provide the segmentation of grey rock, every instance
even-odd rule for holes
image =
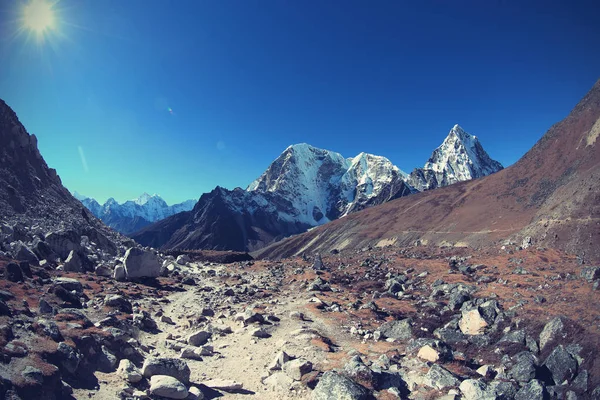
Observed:
[[[412,338],[413,336],[411,324],[411,320],[407,318],[408,319],[390,321],[385,323],[380,326],[378,330],[384,338],[389,338],[399,340],[407,340]]]
[[[107,306],[116,308],[123,312],[128,313],[132,313],[133,309],[131,302],[124,297],[120,295],[108,295],[105,297],[104,304]]]
[[[572,388],[581,392],[587,392],[588,388],[589,374],[587,370],[581,370],[577,375],[571,384]]]
[[[561,385],[565,381],[571,381],[577,372],[577,363],[571,354],[567,351],[563,345],[558,345],[548,357],[544,363],[544,364],[551,373],[554,381],[557,385]]]
[[[76,232],[71,230],[65,231],[52,232],[45,236],[45,241],[52,251],[53,252],[63,259],[66,259],[69,255],[71,251],[77,252],[81,251],[81,247],[80,243],[81,241],[80,237]]]
[[[34,382],[39,385],[43,384],[44,377],[42,371],[38,369],[31,366],[26,366],[21,373],[21,376],[27,380],[33,381]]]
[[[499,343],[507,342],[510,343],[514,343],[525,344],[526,336],[526,335],[525,331],[521,330],[516,330],[518,331],[513,331],[509,332],[502,337],[499,341]]]
[[[41,298],[39,301],[39,312],[43,314],[52,314],[54,313],[54,309],[45,299]]]
[[[127,250],[124,259],[124,264],[126,275],[128,279],[134,279],[148,277],[159,277],[160,275],[161,267],[157,257],[152,252],[146,251],[134,247]]]
[[[489,396],[493,395],[499,400],[512,400],[515,396],[517,392],[517,388],[514,383],[510,382],[496,380],[491,382],[488,386],[486,393]]]
[[[274,360],[269,364],[268,369],[269,371],[282,370],[284,364],[290,361],[290,356],[284,351],[280,351],[276,356]]]
[[[113,269],[112,269],[106,265],[99,265],[94,268],[94,273],[99,276],[109,277],[113,276]]]
[[[57,353],[59,356],[59,362],[62,367],[70,374],[76,374],[77,370],[82,359],[81,354],[75,349],[63,342],[58,344]]]
[[[155,375],[167,375],[175,378],[185,384],[189,384],[190,370],[186,362],[182,360],[173,358],[158,358],[152,357],[145,360],[142,369],[142,375],[147,378],[149,378]]]
[[[536,373],[536,359],[534,355],[528,352],[521,352],[513,357],[514,366],[510,369],[509,374],[512,378],[519,382],[527,382],[534,378]]]
[[[192,345],[193,346],[201,346],[207,343],[209,339],[210,339],[212,335],[211,333],[207,331],[202,330],[196,332],[189,336],[187,340],[188,344]]]
[[[304,359],[299,358],[299,359],[292,360],[285,363],[283,369],[289,377],[297,381],[301,380],[302,376],[312,371],[312,363]]]
[[[470,300],[470,295],[464,291],[460,291],[452,294],[451,295],[448,302],[448,306],[450,310],[459,310],[464,303],[469,300]]]
[[[324,269],[324,267],[322,259],[320,254],[317,254],[316,256],[313,264],[312,267],[315,271],[320,271]]]
[[[98,363],[97,361],[99,371],[107,373],[115,371],[118,361],[117,357],[107,348],[103,345],[101,348],[101,352],[98,357]]]
[[[83,291],[83,285],[76,279],[72,278],[60,277],[56,277],[53,282],[55,286],[59,286],[63,288],[68,291],[74,291],[78,293],[82,293]]]
[[[431,387],[435,388],[439,390],[449,387],[454,387],[459,386],[460,382],[454,374],[442,367],[437,364],[433,364],[428,372],[425,377],[426,383]]]
[[[344,374],[353,380],[361,383],[366,384],[373,386],[375,382],[375,377],[372,370],[366,365],[365,365],[360,356],[356,355],[351,358],[344,366]]]
[[[15,263],[8,263],[5,268],[5,278],[10,281],[13,282],[21,282],[24,280],[23,273],[20,267]]]
[[[331,291],[331,287],[330,286],[325,280],[320,277],[317,277],[309,286],[307,290],[308,291]]]
[[[176,263],[180,265],[185,265],[190,262],[190,259],[188,255],[184,254],[180,255],[179,255],[176,260]]]
[[[148,312],[143,310],[139,313],[133,314],[133,324],[143,330],[150,331],[155,331],[158,327],[156,321],[154,321]]]
[[[33,278],[33,275],[31,270],[30,265],[28,261],[21,261],[19,264],[19,266],[22,271],[23,275],[29,278]]]
[[[312,393],[312,400],[366,400],[368,395],[367,389],[359,385],[348,378],[332,371],[327,371],[322,376]]]
[[[72,250],[69,254],[67,258],[64,263],[64,270],[68,272],[83,272],[83,265],[82,260],[78,253],[76,251]]]
[[[538,380],[534,379],[524,385],[516,394],[514,398],[516,400],[546,400],[547,392],[543,384]]]
[[[39,260],[50,260],[55,261],[58,256],[57,254],[53,252],[49,245],[44,241],[38,239],[33,242],[32,250]]]
[[[589,266],[583,268],[580,274],[581,277],[589,282],[592,282],[598,279],[600,279],[600,266]]]
[[[256,328],[251,331],[251,336],[264,339],[271,337],[271,335],[269,332],[262,328]]]
[[[37,264],[39,260],[38,259],[38,258],[31,249],[21,242],[17,247],[16,251],[15,252],[15,258],[20,261],[26,261],[31,262]]]
[[[548,343],[559,338],[564,337],[564,331],[565,327],[564,324],[563,317],[556,317],[547,323],[540,334],[539,344],[540,350],[543,350],[547,343]]]

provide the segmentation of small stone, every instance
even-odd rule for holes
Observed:
[[[268,338],[272,336],[267,332],[267,331],[262,328],[256,328],[251,331],[251,336],[259,338]]]
[[[201,346],[207,343],[209,339],[210,339],[212,335],[210,332],[206,331],[198,331],[193,334],[189,336],[187,341],[189,345],[196,346]]]
[[[213,379],[206,381],[202,382],[202,384],[210,388],[219,390],[228,391],[234,391],[243,389],[243,384],[233,380],[219,379]]]
[[[289,361],[284,364],[283,368],[287,375],[294,380],[299,381],[302,379],[302,376],[312,371],[312,363],[304,359],[294,359],[296,360]]]
[[[427,361],[433,362],[437,362],[439,360],[440,356],[439,352],[429,345],[424,345],[426,346],[421,347],[417,355],[418,357]]]

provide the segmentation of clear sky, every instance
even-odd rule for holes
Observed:
[[[304,142],[351,157],[363,151],[385,156],[406,172],[423,164],[455,123],[480,138],[489,155],[508,166],[522,156],[552,124],[563,118],[600,76],[600,30],[598,1],[525,1],[275,0],[63,0],[53,5],[54,28],[46,30],[43,41],[35,32],[43,22],[22,18],[27,1],[5,0],[0,1],[0,96],[15,110],[29,132],[38,135],[40,151],[68,188],[103,201],[112,196],[120,201],[136,197],[143,192],[158,193],[170,203],[196,198],[218,185],[230,188],[249,185],[289,144]]]

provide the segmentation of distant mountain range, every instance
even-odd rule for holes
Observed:
[[[130,234],[137,231],[150,224],[181,212],[191,210],[197,201],[191,200],[169,206],[158,194],[150,195],[145,193],[136,199],[127,201],[123,203],[119,203],[113,198],[109,198],[103,205],[99,204],[96,200],[74,192],[73,196],[82,202],[85,207],[92,212],[93,215],[102,220],[105,224],[118,231],[124,234]]]
[[[580,263],[595,263],[600,258],[600,79],[564,120],[553,125],[521,159],[506,169],[476,181],[464,182],[402,198],[346,217],[271,245],[253,254],[257,257],[279,258],[302,254],[326,253],[333,250],[358,249],[370,246],[412,246],[416,244],[436,246],[449,246],[500,249],[503,244],[509,252],[515,244],[548,249],[561,249],[578,256]],[[468,142],[456,127],[448,138],[432,157],[434,161],[447,160],[445,169],[431,161],[425,167],[422,175],[433,177],[423,183],[449,183],[451,167],[454,177],[466,178],[468,173],[485,173],[493,171],[481,165],[462,162],[452,166],[452,157],[445,157]],[[475,143],[465,155],[480,154],[479,159],[485,159]],[[494,167],[492,163],[486,161],[487,166]]]
[[[456,124],[440,147],[436,149],[424,167],[416,169],[409,176],[384,157],[363,153],[351,158],[345,158],[339,153],[314,147],[307,144],[298,144],[290,146],[270,165],[264,173],[244,190],[240,188],[229,190],[219,187],[209,193],[203,195],[191,211],[175,215],[144,228],[131,236],[142,245],[166,248],[231,250],[253,251],[289,235],[296,234],[345,216],[351,213],[401,197],[457,182],[481,177],[502,169],[501,164],[491,159],[475,136],[470,135]]]

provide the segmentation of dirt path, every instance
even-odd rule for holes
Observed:
[[[295,358],[303,358],[318,366],[328,365],[327,353],[323,348],[310,342],[314,339],[321,337],[335,338],[340,350],[349,350],[339,339],[345,335],[341,330],[324,322],[317,313],[310,313],[306,306],[314,294],[293,287],[282,287],[280,292],[266,300],[266,307],[260,311],[265,316],[275,316],[279,321],[269,324],[244,326],[241,321],[235,321],[235,315],[245,310],[246,303],[233,304],[224,302],[220,307],[215,307],[215,315],[196,327],[190,327],[188,321],[202,315],[202,309],[209,305],[204,301],[205,292],[192,286],[189,290],[170,294],[168,304],[159,303],[154,299],[145,299],[141,301],[142,308],[149,309],[161,332],[157,334],[142,332],[138,339],[143,348],[149,349],[147,356],[170,357],[180,358],[180,351],[171,345],[176,342],[185,347],[184,342],[190,334],[207,328],[207,324],[223,329],[230,328],[232,333],[221,336],[214,335],[208,344],[213,346],[215,355],[202,357],[201,361],[186,359],[191,371],[191,383],[198,384],[213,379],[232,380],[243,384],[243,390],[238,393],[221,392],[223,399],[246,399],[253,398],[269,400],[284,399],[310,399],[310,391],[301,383],[280,386],[263,383],[264,378],[268,377],[267,368],[281,350]],[[99,391],[77,391],[76,397],[103,400],[118,398],[118,394],[126,385],[116,374],[96,374],[101,383]],[[224,288],[217,278],[207,278],[202,273],[205,269],[196,266],[201,287],[211,287],[216,294]],[[266,338],[252,337],[252,331],[261,326],[272,336]],[[164,322],[155,314],[159,312],[172,320],[172,324]],[[290,314],[298,311],[306,316],[303,321]],[[217,271],[223,271],[226,267],[219,267]],[[259,302],[263,308],[264,302]]]

